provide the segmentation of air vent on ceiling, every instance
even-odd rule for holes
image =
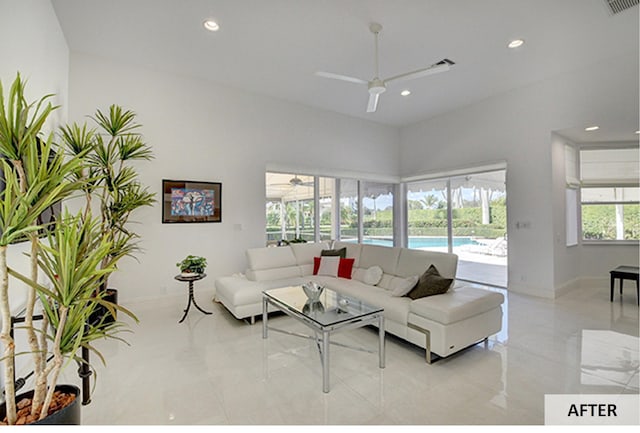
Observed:
[[[612,15],[619,13],[634,6],[638,5],[640,0],[604,0],[605,4],[607,5],[608,9]]]

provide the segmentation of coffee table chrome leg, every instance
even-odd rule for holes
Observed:
[[[323,392],[328,394],[329,390],[329,346],[330,348],[329,339],[329,331],[322,331],[322,357],[323,379]]]
[[[378,327],[379,329],[379,368],[385,368],[385,335],[384,320],[384,316],[380,314]]]
[[[267,339],[267,328],[268,312],[267,314],[268,308],[268,301],[266,297],[264,297],[263,300],[262,323],[263,331],[262,333],[263,339]]]

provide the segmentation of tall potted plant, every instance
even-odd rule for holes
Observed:
[[[85,347],[97,355],[104,364],[104,358],[92,343],[97,339],[118,338],[116,334],[121,331],[124,324],[120,322],[91,324],[90,316],[97,306],[105,308],[115,316],[116,308],[138,321],[131,311],[102,298],[101,294],[96,295],[95,288],[104,277],[115,271],[115,263],[120,257],[114,256],[112,243],[101,233],[99,221],[90,215],[85,215],[82,211],[75,215],[65,212],[47,233],[46,242],[39,242],[36,254],[39,267],[50,282],[49,287],[41,285],[12,270],[11,274],[34,288],[42,305],[43,323],[40,351],[52,354],[51,359],[45,366],[42,374],[36,377],[34,393],[25,393],[25,397],[31,398],[31,407],[22,409],[24,422],[49,423],[48,416],[58,423],[79,423],[79,408],[73,408],[71,417],[65,413],[52,413],[52,400],[56,389],[69,390],[68,386],[57,387],[58,377],[64,365],[73,360],[82,363],[86,361],[78,357],[79,349]],[[41,406],[34,399],[37,388],[46,389],[45,399]]]
[[[86,167],[76,172],[76,178],[85,182],[84,192],[86,198],[85,213],[90,211],[96,200],[99,211],[101,232],[112,244],[111,257],[132,256],[138,249],[137,241],[140,236],[127,225],[133,211],[145,206],[151,206],[155,201],[155,194],[151,192],[139,182],[137,172],[131,164],[137,161],[150,161],[153,157],[150,146],[147,145],[139,131],[140,125],[136,121],[134,112],[112,104],[107,114],[99,109],[91,118],[97,127],[89,129],[86,124],[80,125],[74,124],[61,128],[61,136],[69,155],[74,157],[88,152]],[[103,279],[100,285],[101,296],[117,304],[117,289],[108,287],[108,273]],[[98,321],[106,314],[108,322],[116,318],[99,306],[92,320]],[[110,261],[105,258],[103,266]]]
[[[13,380],[15,364],[15,346],[10,334],[11,328],[7,251],[12,244],[28,238],[31,245],[30,279],[37,282],[38,270],[36,257],[39,228],[36,223],[37,218],[43,211],[71,194],[79,185],[66,176],[80,165],[84,154],[78,154],[77,158],[64,162],[61,153],[55,154],[52,137],[39,141],[39,135],[49,115],[56,108],[47,101],[51,95],[45,96],[36,103],[27,103],[24,96],[25,83],[18,74],[11,87],[6,101],[0,82],[0,150],[3,188],[0,194],[0,313],[2,317],[2,327],[0,337],[3,347],[4,380],[9,422],[15,422],[15,391]],[[36,298],[35,290],[31,288],[28,292],[26,311],[26,325],[29,345],[32,352],[36,377],[42,377],[44,370],[44,359],[32,320]],[[38,403],[44,401],[44,391],[40,388],[35,397]]]
[[[113,261],[121,257],[113,254],[113,244],[95,225],[89,213],[76,220],[68,216],[53,227],[37,224],[38,217],[44,211],[82,188],[86,180],[74,176],[83,170],[88,151],[82,151],[70,157],[65,156],[55,144],[51,134],[46,139],[41,136],[41,131],[50,113],[57,108],[47,102],[51,95],[47,95],[35,103],[28,103],[24,95],[25,83],[18,74],[5,99],[3,87],[0,82],[0,255],[0,314],[2,322],[0,336],[3,352],[2,356],[5,402],[2,406],[8,424],[15,424],[17,420],[16,401],[16,390],[14,382],[15,360],[15,343],[11,334],[11,320],[9,274],[29,284],[25,318],[25,325],[35,378],[31,404],[24,421],[46,420],[56,388],[57,379],[64,357],[74,358],[77,347],[91,348],[91,341],[114,334],[119,328],[119,324],[98,328],[84,325],[83,319],[98,303],[114,309],[119,307],[110,305],[98,296],[86,296],[86,285],[94,285],[115,269]],[[29,276],[24,276],[11,269],[7,259],[7,252],[13,243],[26,240],[31,243]],[[32,320],[37,300],[42,303],[43,319],[38,331]],[[51,277],[52,289],[47,288],[37,283],[39,266]],[[39,235],[42,231],[54,230],[54,237],[48,236],[49,246],[45,246]],[[54,362],[46,362],[50,353]]]

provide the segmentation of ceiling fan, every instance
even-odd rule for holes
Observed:
[[[295,174],[293,178],[292,178],[286,183],[276,183],[270,184],[270,186],[277,187],[288,186],[286,187],[294,186],[292,187],[301,186],[309,186],[313,185],[313,182],[306,182],[301,179]]]
[[[358,78],[327,72],[320,71],[315,73],[318,76],[326,78],[335,79],[368,86],[369,97],[367,107],[367,112],[371,113],[376,111],[379,97],[386,89],[387,83],[405,81],[415,79],[442,72],[448,71],[455,63],[448,59],[444,59],[427,67],[394,76],[384,79],[379,78],[378,63],[378,36],[383,27],[378,23],[371,23],[369,27],[370,31],[374,34],[375,42],[375,76],[369,81]]]

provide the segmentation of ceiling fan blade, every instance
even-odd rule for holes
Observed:
[[[379,93],[370,93],[368,102],[367,111],[369,113],[375,112],[377,110],[377,106],[379,97]]]
[[[343,75],[327,72],[320,71],[315,73],[315,75],[326,78],[333,79],[350,82],[358,84],[368,84],[368,81],[367,81],[357,78]]]
[[[405,81],[419,78],[438,73],[445,72],[450,70],[450,65],[454,64],[451,60],[446,59],[441,61],[426,68],[421,69],[406,73],[394,76],[384,80],[385,84],[392,81]]]

